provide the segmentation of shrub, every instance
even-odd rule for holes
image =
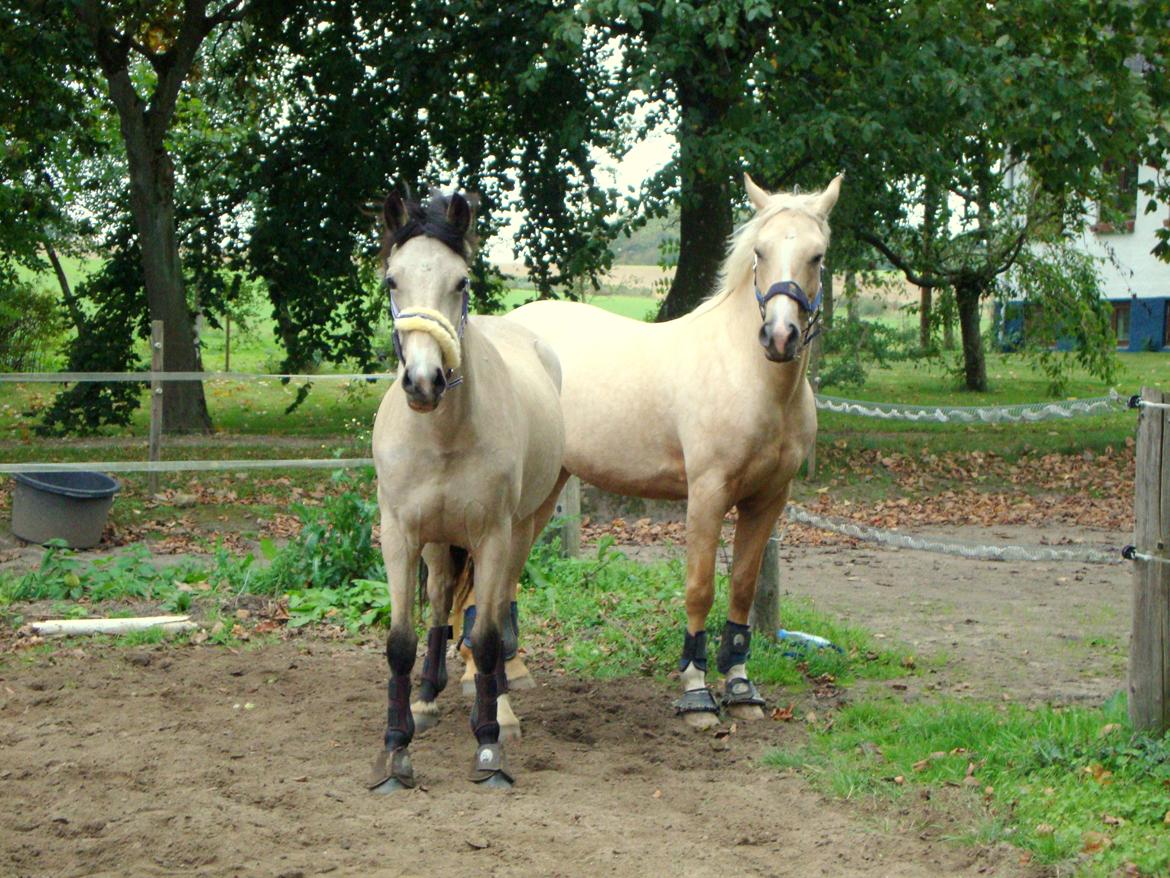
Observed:
[[[35,288],[32,284],[17,280],[0,281],[0,371],[38,371],[44,369],[48,358],[59,346],[64,328],[63,318],[55,298],[51,295]]]

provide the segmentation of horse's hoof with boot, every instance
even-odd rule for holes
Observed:
[[[697,730],[709,729],[719,724],[719,708],[709,689],[705,687],[687,690],[682,697],[673,703],[677,715],[681,715],[688,726]]]
[[[439,724],[440,716],[438,705],[434,702],[415,701],[411,706],[411,712],[414,719],[416,734],[420,734],[433,728]]]
[[[736,719],[748,721],[763,719],[765,702],[753,683],[744,677],[736,677],[726,680],[722,702],[729,715]]]
[[[391,751],[383,750],[379,755],[374,765],[369,788],[372,793],[383,795],[414,788],[415,780],[413,769],[408,752],[404,748]]]
[[[514,783],[513,779],[506,769],[503,750],[499,742],[480,745],[477,750],[474,760],[470,779],[480,787],[488,789],[511,789]]]

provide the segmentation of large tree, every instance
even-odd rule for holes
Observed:
[[[214,5],[207,0],[184,0],[180,3],[103,2],[99,0],[82,0],[75,6],[76,20],[87,41],[87,55],[74,61],[83,70],[95,64],[105,80],[108,100],[117,114],[129,180],[129,198],[150,318],[164,322],[164,368],[168,371],[197,371],[200,367],[191,310],[187,298],[176,223],[176,170],[168,141],[181,91],[197,65],[200,49],[209,35],[242,19],[242,0],[226,0]],[[164,385],[164,429],[170,432],[208,430],[211,424],[201,383],[175,382]],[[68,11],[60,13],[69,22],[73,20]]]
[[[1166,109],[1151,100],[1149,76],[1136,75],[1127,61],[1143,55],[1151,69],[1166,72],[1162,23],[1170,12],[1165,0],[1138,7],[1126,0],[1071,0],[1056,6],[1041,0],[992,5],[972,4],[959,0],[905,3],[893,24],[901,34],[868,95],[861,91],[858,112],[880,114],[893,104],[931,122],[889,131],[893,150],[881,156],[889,205],[860,235],[918,286],[953,288],[962,334],[965,385],[974,391],[987,389],[981,305],[1031,244],[1081,232],[1088,203],[1108,200],[1112,182],[1104,170],[1110,163],[1124,163],[1139,152],[1144,134],[1164,127]],[[921,207],[941,191],[938,218],[924,224]]]

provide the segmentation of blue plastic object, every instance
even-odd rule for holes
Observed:
[[[777,638],[793,648],[783,654],[787,656],[798,657],[814,649],[831,649],[843,654],[841,648],[824,637],[799,631],[781,629],[777,630]]]

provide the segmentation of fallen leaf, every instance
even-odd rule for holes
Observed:
[[[790,703],[787,707],[782,708],[778,707],[774,708],[771,712],[771,718],[776,721],[787,722],[793,720],[793,712],[794,704]]]
[[[1097,853],[1111,846],[1112,840],[1108,835],[1094,831],[1086,831],[1082,837],[1082,853],[1091,854]]]

